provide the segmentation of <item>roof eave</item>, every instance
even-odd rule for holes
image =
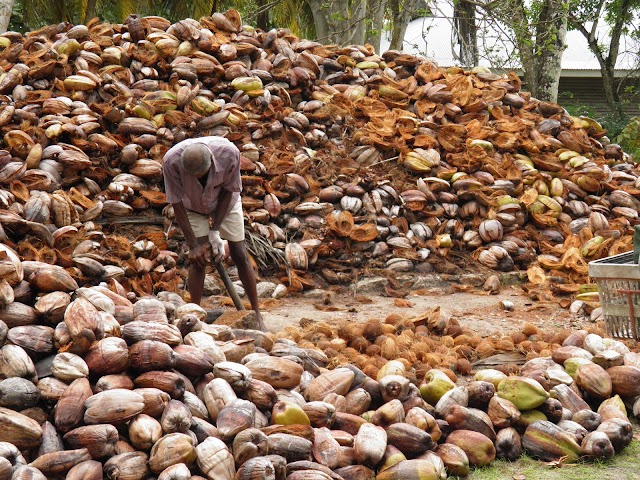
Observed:
[[[562,69],[561,77],[586,78],[601,78],[602,76],[601,70],[597,69]],[[640,71],[629,69],[619,69],[614,72],[615,78],[636,77],[640,76]],[[522,69],[501,69],[495,68],[491,71],[498,72],[505,71],[503,72],[513,71],[520,76],[523,74]]]

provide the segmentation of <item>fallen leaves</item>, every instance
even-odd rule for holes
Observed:
[[[394,305],[400,308],[411,308],[415,305],[414,304],[407,300],[399,298],[395,298],[397,299],[394,299]]]

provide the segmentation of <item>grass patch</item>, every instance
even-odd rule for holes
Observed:
[[[543,463],[524,456],[516,462],[509,462],[496,460],[489,466],[473,471],[468,478],[472,480],[511,480],[517,475],[524,475],[527,480],[640,480],[640,441],[634,440],[628,447],[608,461],[582,464],[568,465],[557,468],[547,466]]]

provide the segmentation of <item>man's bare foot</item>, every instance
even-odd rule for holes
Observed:
[[[258,322],[258,329],[265,332],[267,331],[267,328],[260,313],[256,313],[256,318]]]

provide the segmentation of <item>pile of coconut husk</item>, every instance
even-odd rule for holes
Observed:
[[[364,324],[318,322],[274,334],[208,322],[206,311],[171,292],[131,300],[116,279],[99,286],[74,288],[58,266],[30,264],[32,289],[42,293],[33,306],[15,301],[0,312],[0,478],[8,479],[69,480],[120,479],[236,480],[255,479],[288,480],[315,479],[438,480],[448,476],[463,476],[498,459],[517,460],[524,453],[547,462],[603,461],[622,451],[632,440],[631,413],[640,414],[640,356],[623,343],[584,331],[539,331],[530,324],[509,336],[481,339],[455,321],[445,321],[436,310],[405,318],[397,315]],[[61,290],[45,293],[45,286],[57,283]],[[17,268],[10,273],[18,278],[22,272]]]
[[[497,75],[485,68],[441,68],[429,60],[391,50],[378,55],[367,46],[330,46],[298,38],[284,29],[264,32],[243,24],[236,10],[196,20],[187,19],[173,24],[162,17],[129,17],[122,25],[92,21],[85,25],[57,24],[24,35],[10,31],[0,36],[0,128],[5,149],[0,151],[0,240],[16,251],[22,260],[46,262],[64,267],[80,285],[118,277],[126,289],[140,295],[175,289],[180,282],[179,237],[163,192],[162,165],[163,154],[180,139],[220,134],[234,142],[242,152],[243,203],[250,232],[279,254],[269,257],[269,275],[279,257],[287,260],[274,271],[294,291],[329,284],[349,284],[360,272],[381,269],[391,272],[448,271],[455,265],[505,271],[526,268],[532,290],[574,293],[587,281],[587,261],[630,250],[632,227],[638,217],[638,170],[619,146],[610,143],[598,122],[570,115],[559,105],[539,101],[522,90],[516,74]],[[140,226],[136,235],[121,235],[123,221],[158,223],[166,216],[165,226]]]

